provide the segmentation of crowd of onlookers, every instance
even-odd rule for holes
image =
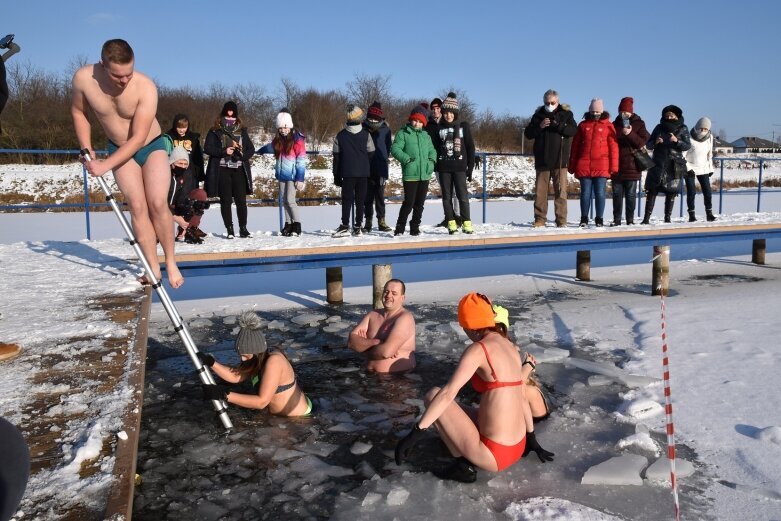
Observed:
[[[645,215],[640,224],[649,224],[657,195],[665,195],[664,222],[670,222],[675,197],[680,191],[682,180],[685,184],[689,221],[696,221],[694,204],[697,182],[702,190],[707,220],[713,221],[711,187],[713,138],[710,119],[701,117],[691,130],[686,126],[681,108],[671,104],[662,109],[660,119],[650,134],[642,118],[634,112],[634,100],[630,97],[621,98],[615,119],[611,119],[602,99],[594,98],[578,124],[571,108],[560,102],[558,92],[549,89],[525,129],[525,139],[532,139],[536,174],[533,227],[543,227],[547,222],[549,194],[553,199],[555,226],[567,227],[567,198],[569,173],[580,182],[580,227],[588,227],[593,211],[593,225],[602,227],[609,179],[612,196],[613,217],[609,226],[634,225],[638,184],[647,170],[643,189],[646,195]],[[333,183],[341,189],[342,209],[341,222],[332,236],[360,235],[374,230],[419,236],[424,204],[432,177],[436,174],[441,192],[444,217],[440,225],[451,233],[473,234],[468,189],[475,163],[475,147],[468,122],[459,119],[459,101],[452,91],[443,99],[437,97],[412,108],[406,125],[393,133],[385,119],[381,103],[377,100],[366,109],[352,104],[346,110],[344,128],[333,138]],[[172,190],[171,205],[178,226],[177,239],[199,244],[206,234],[199,229],[199,220],[209,202],[218,198],[227,238],[235,238],[231,207],[235,204],[240,237],[248,237],[246,196],[252,193],[251,157],[255,154],[273,154],[284,218],[283,236],[300,236],[301,224],[296,197],[304,187],[307,161],[304,133],[294,126],[292,114],[284,108],[276,117],[276,132],[271,142],[256,149],[240,119],[236,102],[228,101],[207,134],[203,150],[210,161],[205,169],[198,135],[190,131],[187,115],[177,115],[169,132],[175,147],[170,157],[176,190]],[[386,221],[385,192],[391,157],[401,163],[403,199],[395,225]]]

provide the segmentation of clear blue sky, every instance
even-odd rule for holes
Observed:
[[[391,2],[341,0],[255,1],[214,2],[79,0],[71,2],[3,2],[0,33],[14,33],[23,50],[17,57],[50,72],[63,72],[79,55],[97,61],[101,44],[108,38],[126,38],[135,49],[137,68],[166,86],[205,86],[216,81],[229,85],[252,81],[265,87],[270,95],[279,92],[281,78],[288,77],[302,87],[341,88],[358,73],[390,75],[393,94],[429,99],[453,85],[467,94],[480,110],[529,116],[541,102],[542,93],[550,87],[560,91],[562,102],[571,104],[577,119],[587,110],[591,97],[601,97],[613,116],[621,96],[634,96],[636,112],[651,126],[658,121],[661,108],[670,103],[680,106],[690,127],[703,114],[712,118],[714,133],[724,128],[730,141],[748,135],[768,138],[781,135],[781,104],[777,40],[781,1],[587,1],[529,2],[521,0],[432,2],[399,0]]]

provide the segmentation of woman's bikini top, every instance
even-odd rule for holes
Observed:
[[[295,377],[292,382],[288,384],[278,386],[275,392],[275,394],[281,393],[293,387],[296,383]],[[251,384],[255,387],[259,386],[260,380],[260,376],[259,374],[252,377]]]
[[[483,350],[490,368],[492,377],[493,377],[494,381],[485,381],[475,372],[470,379],[472,386],[477,393],[482,394],[488,391],[504,387],[519,386],[524,384],[523,380],[508,382],[503,382],[499,381],[496,375],[487,350],[482,341],[478,341]]]

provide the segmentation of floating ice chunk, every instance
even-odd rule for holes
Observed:
[[[129,438],[128,437],[127,433],[123,430],[117,433],[117,437],[122,440],[125,441]]]
[[[191,329],[201,329],[208,328],[212,325],[212,321],[206,318],[198,318],[187,321],[187,326]]]
[[[327,457],[337,449],[339,445],[336,445],[315,440],[311,443],[302,443],[295,446],[294,448],[303,452],[316,455],[322,457]]]
[[[639,473],[648,465],[648,460],[643,456],[632,454],[624,454],[624,455],[612,458],[600,464],[593,466],[586,471],[581,481],[581,484],[588,485],[642,485],[642,479]]]
[[[331,323],[339,322],[342,321],[342,317],[338,315],[332,315],[326,319],[326,322]]]
[[[328,318],[327,315],[316,313],[308,313],[299,315],[292,318],[290,321],[298,325],[315,325],[319,323],[319,322]]]
[[[591,375],[587,380],[588,385],[592,387],[603,386],[608,385],[613,382],[613,379],[602,375]]]
[[[648,432],[641,432],[629,436],[620,440],[617,444],[617,449],[626,449],[631,447],[635,447],[652,453],[657,457],[662,453],[656,443],[651,437]]]
[[[453,322],[449,322],[449,325],[452,331],[453,331],[460,337],[464,339],[468,338],[466,334],[463,329],[457,321],[451,321]]]
[[[350,366],[346,367],[342,367],[336,368],[336,371],[340,373],[345,373],[359,371],[360,369],[359,367],[353,366]]]
[[[272,461],[280,461],[306,455],[304,452],[282,448],[281,447],[277,449],[272,457]]]
[[[619,518],[609,515],[579,504],[562,499],[546,497],[534,497],[519,503],[512,503],[505,509],[504,514],[512,521],[542,520],[549,521],[623,521]]]
[[[354,432],[366,429],[364,426],[356,425],[352,423],[348,423],[340,423],[327,429],[328,431],[333,432]]]
[[[768,441],[776,444],[781,446],[781,427],[777,426],[771,426],[758,430],[754,436],[757,440],[764,441]]]
[[[351,324],[344,322],[336,322],[330,324],[322,329],[323,332],[330,333],[336,333],[344,330],[350,327]]]
[[[237,323],[238,317],[235,315],[228,315],[230,316],[226,316],[223,320],[224,325],[233,325]]]
[[[350,447],[350,452],[355,455],[361,455],[365,454],[370,451],[373,446],[372,444],[357,441]]]
[[[341,396],[343,400],[352,405],[356,405],[367,402],[367,399],[357,393],[351,391],[346,393]]]
[[[276,330],[287,331],[288,329],[287,325],[282,321],[278,320],[275,320],[267,324],[267,329],[272,330]]]
[[[376,414],[370,415],[360,420],[359,419],[359,423],[376,423],[388,420],[389,419],[387,415],[383,413]]]
[[[394,487],[388,494],[386,499],[386,503],[390,506],[399,506],[404,504],[410,495],[409,491],[401,487]]]
[[[646,398],[643,398],[627,402],[626,402],[621,406],[621,411],[632,418],[638,420],[642,420],[651,418],[664,413],[664,408],[657,402]]]
[[[363,460],[356,467],[356,473],[362,477],[366,479],[373,479],[376,475],[377,477],[377,473],[374,469],[367,461]]]
[[[659,381],[659,379],[644,376],[628,374],[616,367],[614,364],[605,362],[595,362],[571,357],[564,361],[564,366],[573,367],[612,378],[623,383],[629,387],[638,387],[645,386]]]
[[[371,506],[376,504],[384,497],[380,494],[372,492],[368,492],[364,498],[361,505],[363,507]]]
[[[405,399],[403,403],[406,404],[417,407],[421,410],[424,408],[424,404],[423,400],[419,399],[409,398],[410,399]]]
[[[538,363],[552,363],[559,362],[570,357],[570,353],[568,350],[557,348],[543,348],[532,342],[525,347],[521,344],[522,349],[529,352],[534,356]]]
[[[668,457],[663,457],[658,459],[646,469],[645,476],[648,480],[665,482],[669,483],[670,479],[670,463]],[[676,474],[676,479],[687,477],[693,474],[695,469],[692,463],[686,460],[676,458],[675,462]]]
[[[323,481],[329,477],[339,477],[351,475],[354,473],[351,469],[330,465],[324,462],[315,456],[309,455],[293,462],[290,466],[291,470],[307,478],[312,485]]]
[[[500,474],[488,481],[487,485],[492,488],[503,489],[508,489],[512,488],[512,480],[508,480],[505,475]]]

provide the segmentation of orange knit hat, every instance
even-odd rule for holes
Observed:
[[[483,295],[478,293],[472,292],[463,297],[460,302],[458,308],[458,317],[459,323],[463,328],[468,329],[476,330],[495,326],[494,313],[490,299]]]

